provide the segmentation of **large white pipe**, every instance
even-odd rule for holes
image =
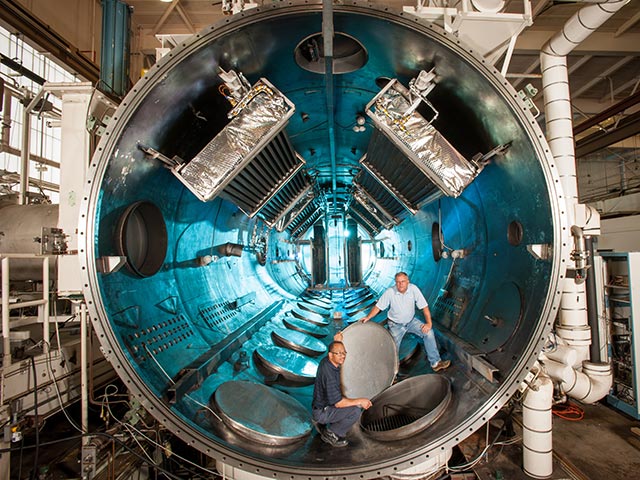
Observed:
[[[602,0],[597,3],[586,5],[570,18],[561,30],[557,33],[542,47],[540,55],[547,137],[548,142],[560,174],[560,178],[567,201],[574,204],[578,202],[572,117],[566,57],[571,51],[626,4],[630,0]],[[572,208],[567,209],[572,221],[574,213]]]
[[[611,365],[604,363],[596,363],[585,361],[582,365],[582,373],[568,366],[552,360],[546,360],[544,364],[546,373],[553,379],[560,382],[563,392],[575,399],[587,404],[595,403],[606,395],[607,395],[612,385],[613,378]]]
[[[523,399],[523,469],[527,475],[536,478],[547,478],[553,474],[552,436],[552,413],[553,383],[549,377],[543,374],[537,378],[526,392]]]
[[[581,224],[583,219],[576,219],[576,213],[584,210],[578,209],[578,200],[571,104],[566,56],[578,45],[625,5],[630,0],[601,0],[583,7],[566,22],[561,31],[556,34],[542,47],[540,56],[547,138],[554,159],[558,168],[567,206],[567,214],[571,225]],[[555,331],[566,343],[578,352],[576,361],[587,366],[585,360],[589,358],[588,349],[591,339],[586,309],[584,281],[566,278],[563,283],[563,294],[560,307],[559,324]],[[600,373],[588,375],[575,371],[574,380],[568,382],[552,374],[553,378],[573,385],[566,393],[578,399],[593,399],[598,392],[605,396],[608,390],[603,392],[602,386],[607,384],[610,380],[602,380]],[[558,373],[552,364],[550,370]],[[612,374],[610,369],[604,376]]]

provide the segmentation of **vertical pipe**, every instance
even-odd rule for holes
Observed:
[[[88,334],[86,308],[85,302],[80,304],[80,325],[81,347],[81,357],[80,361],[81,375],[81,427],[83,432],[88,432],[88,408],[89,400],[88,383],[87,360],[88,357],[87,352]],[[90,441],[89,436],[84,436],[82,441],[83,445],[87,445]]]
[[[588,323],[592,333],[590,349],[590,358],[592,362],[599,362],[603,360],[600,357],[601,348],[599,335],[595,333],[599,331],[598,313],[597,310],[597,295],[595,277],[593,273],[594,267],[594,239],[590,236],[585,236],[585,244],[588,254],[588,267],[591,271],[586,277],[585,285],[586,289],[587,315]]]
[[[578,202],[572,117],[566,56],[578,45],[626,4],[630,0],[601,0],[596,3],[585,6],[570,18],[559,32],[554,35],[542,48],[540,54],[547,136],[548,142],[560,174],[560,178],[567,203],[570,224],[574,223],[574,207]]]
[[[621,159],[619,162],[620,187],[620,192],[623,196],[625,194],[628,186],[628,184],[626,176],[625,165],[625,160]]]
[[[550,38],[541,49],[540,56],[546,124],[547,140],[558,169],[566,206],[566,212],[571,226],[576,225],[576,214],[578,210],[578,193],[576,175],[575,153],[567,62],[567,55],[576,47],[624,6],[630,0],[598,0],[597,2],[583,7],[566,22],[562,29]],[[587,348],[584,344],[591,341],[587,315],[585,306],[584,312],[579,312],[571,304],[573,298],[581,299],[585,295],[585,283],[579,284],[570,278],[565,278],[562,283],[563,287],[563,295],[560,307],[558,334],[566,340],[565,333],[570,330],[572,335],[577,333],[580,338],[574,337],[569,345],[584,346],[584,355],[588,354]],[[568,257],[569,268],[578,266]],[[570,323],[571,329],[560,329]],[[579,227],[584,227],[580,222]]]
[[[27,204],[28,194],[29,170],[30,152],[30,134],[31,128],[30,123],[31,117],[31,113],[37,104],[43,97],[46,90],[44,86],[33,99],[24,107],[23,112],[22,134],[21,157],[20,182],[19,201],[19,205],[23,205]]]
[[[553,383],[547,375],[540,375],[524,395],[523,404],[523,469],[527,475],[536,478],[547,478],[553,474],[552,437],[552,415]]]
[[[329,142],[331,165],[332,188],[333,198],[333,210],[337,212],[337,176],[335,134],[334,90],[333,61],[333,48],[334,30],[332,0],[323,0],[323,12],[322,16],[323,28],[323,39],[325,66],[326,100]]]
[[[9,297],[9,258],[3,256],[1,261],[2,271],[2,325],[3,347],[3,372],[5,372],[11,363],[10,338],[10,333],[9,326],[10,320]],[[4,403],[4,388],[2,388],[2,403]]]
[[[27,203],[28,182],[29,176],[30,137],[30,132],[31,128],[30,123],[30,111],[26,105],[23,109],[21,156],[19,199],[19,205],[26,205]]]
[[[49,281],[49,267],[50,259],[48,255],[43,258],[43,296],[44,304],[40,307],[43,312],[43,353],[47,354],[50,349],[50,343],[49,345],[50,337],[49,310],[49,296],[50,292]]]
[[[4,148],[9,146],[10,143],[9,138],[10,138],[9,134],[11,126],[12,121],[11,117],[12,105],[12,101],[11,103],[12,96],[8,89],[3,88],[3,116],[0,137],[0,149],[4,149]]]

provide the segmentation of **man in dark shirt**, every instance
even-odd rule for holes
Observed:
[[[345,435],[351,427],[360,417],[363,409],[371,408],[371,401],[366,398],[351,399],[343,396],[340,381],[340,369],[345,360],[347,353],[344,344],[340,341],[333,341],[328,347],[329,353],[320,363],[315,380],[313,402],[312,419],[321,436],[322,440],[335,447],[343,447],[348,445]]]

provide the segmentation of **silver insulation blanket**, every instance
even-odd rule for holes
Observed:
[[[416,111],[406,114],[411,106],[409,91],[394,79],[370,103],[367,108],[367,114],[373,121],[377,128],[381,131],[446,195],[456,197],[471,183],[480,171],[476,166],[467,160],[423,117]]]
[[[273,87],[267,85],[265,80],[260,80],[230,114],[236,114],[229,123],[188,163],[179,167],[174,173],[201,201],[211,201],[284,127],[294,111],[293,105]]]

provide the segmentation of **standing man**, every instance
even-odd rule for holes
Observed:
[[[328,348],[328,355],[320,362],[315,381],[312,408],[312,420],[323,441],[335,447],[344,447],[348,445],[346,434],[353,424],[357,422],[362,414],[362,410],[370,408],[372,404],[370,400],[366,398],[351,399],[343,396],[340,381],[340,369],[345,360],[347,353],[344,344],[340,341],[333,341]],[[341,338],[341,333],[334,337]]]
[[[388,317],[388,327],[399,351],[402,339],[407,331],[418,336],[423,340],[428,359],[434,372],[448,368],[451,362],[447,360],[441,360],[433,329],[431,316],[427,301],[417,286],[409,282],[408,274],[400,272],[395,275],[395,287],[391,287],[386,290],[378,301],[372,308],[368,315],[361,319],[361,322],[367,322],[380,312],[389,308]],[[416,308],[423,311],[425,322],[421,322],[415,315]]]

